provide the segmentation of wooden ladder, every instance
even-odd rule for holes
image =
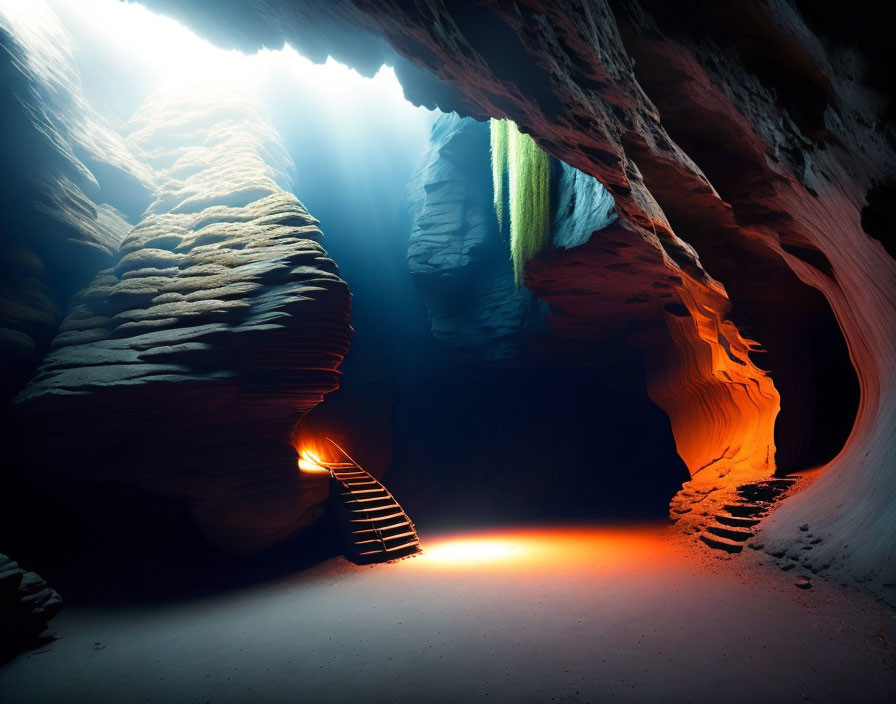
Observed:
[[[419,539],[413,522],[388,490],[348,455],[343,448],[327,438],[346,460],[341,462],[319,462],[321,466],[329,470],[331,477],[331,499],[336,517],[342,529],[347,549],[347,556],[355,562],[366,563],[387,561],[407,556],[420,551]]]

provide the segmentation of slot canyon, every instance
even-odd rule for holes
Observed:
[[[868,0],[845,6],[826,0],[0,0],[2,121],[0,267],[0,439],[0,702],[313,702],[892,701],[896,686],[896,350],[896,94],[889,74],[896,61],[886,13]]]

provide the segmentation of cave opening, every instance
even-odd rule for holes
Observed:
[[[724,8],[713,2],[427,0],[0,0],[0,363],[0,447],[0,699],[14,701],[410,701],[794,700],[887,702],[893,690],[894,474],[896,279],[890,209],[896,190],[892,98],[886,94],[884,30],[863,31],[874,15],[867,7],[839,24],[836,3],[764,0]]]
[[[193,286],[179,290],[158,283],[186,253],[218,267],[208,255],[246,216],[235,212],[292,193],[312,217],[262,214],[262,222],[321,228],[323,247],[352,294],[348,352],[326,351],[339,361],[339,381],[313,411],[303,399],[286,419],[299,449],[303,423],[340,439],[372,474],[385,480],[422,526],[535,522],[666,520],[670,500],[688,479],[667,418],[647,394],[643,338],[661,325],[655,309],[639,310],[647,297],[610,277],[611,298],[631,299],[637,311],[622,323],[616,311],[604,321],[599,294],[595,318],[586,328],[553,326],[553,307],[523,285],[523,267],[537,249],[512,262],[511,244],[495,218],[488,123],[414,106],[405,100],[393,71],[385,66],[364,76],[332,59],[315,65],[289,47],[250,54],[213,47],[171,20],[135,5],[109,2],[98,23],[90,6],[59,0],[13,16],[25,50],[33,51],[33,69],[72,58],[75,98],[58,98],[70,130],[84,112],[123,139],[109,165],[76,143],[73,157],[89,167],[99,191],[89,194],[116,219],[117,235],[107,243],[116,291],[93,293],[104,272],[61,286],[51,268],[46,273],[58,306],[55,341],[48,329],[39,341],[41,352],[106,336],[114,348],[131,333],[152,336],[174,319],[133,313],[134,307],[159,300],[170,307],[207,297]],[[80,526],[59,542],[54,521],[16,536],[12,548],[73,554],[84,543],[122,555],[130,541],[164,552],[174,541],[191,556],[201,552],[203,537],[225,548],[235,541],[227,511],[195,497],[184,504],[161,477],[123,485],[100,468],[83,487],[75,471],[48,487],[37,460],[24,450],[22,464],[36,470],[8,480],[10,491],[30,494],[39,488],[61,521]],[[615,218],[612,198],[598,181],[550,157],[550,238],[546,251],[568,252],[601,238]],[[158,427],[138,413],[121,415],[105,424],[101,445],[69,460],[73,466],[96,468],[110,451],[139,467]],[[152,360],[175,366],[151,371],[113,403],[145,408],[141,383],[182,373],[201,342],[152,350]],[[232,460],[212,444],[211,423],[194,438],[178,427],[168,430],[181,462],[194,463],[192,452],[206,453],[203,462],[227,464]],[[241,387],[206,390],[204,376],[213,364],[196,356],[194,402],[239,412]],[[204,309],[206,320],[225,319],[247,284],[215,276],[202,283],[219,309]],[[252,456],[255,433],[270,443],[280,432],[260,419],[242,425],[237,455]],[[89,363],[90,385],[118,386],[116,363],[134,359]],[[135,517],[134,526],[109,535],[105,529],[110,504]],[[72,414],[82,391],[72,377],[59,382],[65,393],[59,413]],[[300,521],[312,523],[319,491],[298,488],[295,500],[306,512]],[[272,370],[261,394],[289,399]],[[59,448],[83,447],[82,430],[74,423]],[[101,333],[89,326],[123,313],[129,322]],[[237,370],[252,362],[242,348],[227,352]],[[144,530],[153,515],[167,515],[166,528]],[[282,462],[286,449],[276,449],[258,463]],[[669,305],[668,285],[657,284],[658,304]],[[233,242],[232,250],[251,254],[254,242]],[[275,303],[272,297],[259,308],[262,322]],[[234,180],[218,189],[216,172]],[[26,365],[16,393],[35,367]],[[190,517],[198,518],[202,531],[187,527]],[[58,42],[56,54],[41,42]],[[205,152],[190,152],[197,139]],[[147,487],[153,499],[140,503]],[[147,287],[163,286],[146,298]]]

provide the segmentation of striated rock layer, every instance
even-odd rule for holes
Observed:
[[[96,271],[109,265],[122,237],[130,228],[129,219],[137,218],[153,197],[152,172],[135,158],[122,139],[85,100],[75,57],[75,44],[52,11],[40,0],[29,1],[27,11],[8,0],[0,1],[0,98],[4,113],[4,143],[0,158],[0,172],[3,178],[0,200],[5,225],[0,230],[0,358],[4,371],[0,384],[0,397],[5,403],[24,384],[47,349],[61,319],[67,296],[84,284]]]
[[[549,304],[567,326],[584,334],[598,328],[604,335],[657,327],[657,320],[665,320],[673,345],[664,338],[646,343],[649,349],[663,349],[664,375],[654,374],[650,394],[670,415],[679,451],[691,470],[694,486],[685,488],[682,499],[697,493],[703,510],[709,507],[703,496],[716,492],[715,502],[723,503],[738,484],[774,473],[774,422],[780,406],[775,385],[748,355],[758,346],[744,337],[726,317],[730,306],[724,287],[708,275],[684,233],[676,233],[627,149],[637,138],[650,144],[665,159],[681,165],[696,182],[688,187],[719,200],[709,180],[664,131],[657,112],[631,73],[631,65],[610,8],[599,4],[571,11],[563,2],[538,8],[527,3],[497,3],[455,10],[431,2],[408,12],[391,3],[364,3],[369,21],[387,36],[398,52],[425,65],[433,74],[464,95],[454,100],[448,91],[438,104],[478,117],[508,116],[537,138],[542,147],[571,166],[597,177],[613,195],[620,221],[616,229],[579,247],[549,252],[528,265],[526,285]],[[418,95],[415,85],[405,85],[412,98]]]
[[[896,505],[893,360],[896,328],[896,265],[881,243],[863,233],[860,214],[869,189],[894,177],[894,153],[880,125],[884,103],[867,88],[862,58],[856,52],[820,41],[788,2],[768,0],[725,9],[705,1],[679,12],[659,2],[577,3],[484,3],[474,11],[450,11],[434,1],[409,11],[389,2],[364,2],[364,9],[399,52],[422,63],[467,96],[459,107],[475,114],[508,115],[534,134],[545,148],[606,184],[616,199],[621,222],[644,234],[647,229],[684,272],[681,298],[696,325],[668,318],[679,357],[655,387],[657,400],[669,410],[679,447],[698,483],[707,490],[733,477],[735,467],[759,473],[773,466],[771,428],[777,409],[777,393],[750,360],[751,347],[725,317],[728,307],[723,290],[695,273],[678,238],[695,246],[709,272],[737,291],[738,316],[761,340],[775,309],[809,317],[807,335],[777,333],[769,369],[790,388],[790,408],[799,408],[816,383],[837,383],[846,373],[836,351],[812,347],[814,339],[832,338],[830,310],[842,331],[862,389],[856,422],[845,446],[813,488],[787,501],[766,528],[773,549],[788,550],[815,570],[827,569],[882,585],[896,583]],[[798,412],[790,427],[805,426],[812,442],[824,442],[825,426]],[[833,378],[794,382],[807,358],[816,370],[833,364]],[[823,542],[811,550],[800,550],[798,526],[807,522]],[[518,61],[503,61],[492,40],[497,30],[518,51]],[[767,270],[775,291],[750,287]],[[845,400],[839,414],[847,427],[853,411]],[[717,237],[731,245],[726,253],[708,245]],[[820,290],[829,309],[806,292],[807,286]],[[792,299],[808,301],[802,308],[792,306]]]
[[[240,23],[240,42],[251,45],[287,39],[328,47],[350,60],[346,39],[354,26],[359,62],[383,56],[382,36],[401,57],[399,75],[411,99],[478,118],[509,116],[552,154],[604,183],[616,199],[621,241],[633,246],[644,276],[673,283],[681,305],[662,306],[673,346],[658,343],[653,396],[670,414],[680,449],[702,493],[772,473],[777,439],[785,469],[830,463],[813,488],[788,500],[770,520],[766,537],[775,550],[791,551],[810,566],[882,585],[896,583],[896,526],[894,342],[896,338],[896,265],[885,245],[862,230],[866,194],[880,208],[880,193],[890,193],[895,174],[891,123],[878,93],[893,44],[865,2],[852,9],[865,19],[860,37],[833,2],[797,3],[821,32],[818,36],[787,0],[721,4],[705,0],[674,7],[659,0],[446,3],[436,0],[408,4],[384,0],[291,3],[261,0],[241,6],[239,16],[220,13],[214,4],[153,0],[154,4],[181,11],[200,31]],[[568,315],[588,320],[595,307],[561,269],[564,259],[555,253],[531,265],[528,282],[549,298],[557,283]],[[599,251],[587,259],[577,247],[575,267],[591,285],[600,281],[583,272],[604,266]],[[811,550],[800,550],[798,526],[807,523],[823,539]],[[785,392],[777,437],[771,432],[780,406],[776,386]],[[879,63],[869,68],[862,54]],[[407,61],[424,68],[414,74]]]
[[[318,223],[286,188],[289,158],[251,95],[214,87],[174,86],[153,94],[131,120],[128,144],[153,168],[159,184],[158,196],[122,243],[114,264],[73,297],[53,345],[34,378],[16,400],[15,419],[36,442],[31,452],[55,471],[84,480],[121,482],[185,501],[211,541],[229,549],[251,552],[277,542],[318,517],[327,494],[327,480],[299,476],[289,437],[296,420],[338,385],[338,368],[349,343],[349,291],[319,243]]]

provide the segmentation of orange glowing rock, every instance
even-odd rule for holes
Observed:
[[[330,472],[326,467],[322,466],[322,461],[317,453],[309,449],[306,448],[301,451],[298,463],[299,468],[301,471],[312,472]]]

